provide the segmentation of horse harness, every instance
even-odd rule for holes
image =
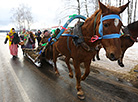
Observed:
[[[94,48],[95,47],[91,47],[84,42],[84,36],[82,34],[81,28],[84,23],[85,22],[80,22],[76,24],[75,27],[72,28],[67,31],[69,34],[62,34],[62,36],[67,36],[67,47],[70,53],[71,53],[71,51],[69,47],[69,37],[72,37],[72,42],[73,40],[74,45],[78,47],[79,46],[81,46],[84,50],[89,51],[95,51],[99,50],[99,46],[101,46],[101,44],[99,44]],[[72,36],[71,34],[72,32]]]
[[[87,51],[95,51],[99,50],[99,46],[101,46],[101,44],[98,45],[94,48],[87,45],[84,41],[83,36],[82,38],[81,26],[82,26],[84,22],[81,22],[76,25],[75,26],[73,29],[73,34],[72,36],[70,31],[70,34],[62,34],[62,36],[68,36],[67,41],[67,46],[70,52],[71,52],[70,48],[69,47],[69,37],[72,37],[73,38],[73,42],[76,46],[81,45],[82,47],[83,48]],[[95,42],[97,40],[103,39],[107,39],[120,38],[121,34],[120,32],[120,34],[116,33],[115,34],[103,35],[103,22],[104,20],[113,19],[117,19],[121,20],[119,16],[115,14],[109,14],[111,15],[107,15],[103,17],[102,18],[102,14],[101,16],[99,28],[99,32],[100,36],[99,38],[95,33],[95,30],[94,33],[94,37],[91,38],[91,42]],[[98,12],[94,21],[94,30],[96,27],[96,23]]]

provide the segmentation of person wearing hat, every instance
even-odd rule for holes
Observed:
[[[35,35],[37,39],[38,45],[38,47],[41,40],[40,34],[41,35],[42,34],[40,30],[38,30],[38,31]]]
[[[48,30],[44,30],[43,34],[40,35],[41,39],[41,40],[39,44],[41,45],[47,42],[48,42],[48,38],[50,38],[50,32]]]
[[[9,39],[9,46],[10,54],[14,57],[12,58],[17,58],[18,52],[18,44],[20,41],[20,39],[17,33],[16,33],[14,28],[12,28],[9,33],[8,33],[4,42],[6,44]]]

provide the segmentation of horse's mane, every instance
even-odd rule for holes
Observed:
[[[93,25],[94,27],[94,21],[97,14],[99,14],[100,10],[96,10],[98,11],[95,11],[95,13],[86,19],[84,23],[83,28],[85,28],[85,32],[86,31],[88,35],[87,36],[90,35],[88,36],[93,36],[94,34],[94,30]],[[100,20],[100,17],[97,17],[97,21],[101,21]],[[95,23],[98,24],[97,22]],[[83,35],[85,36],[87,35]],[[91,25],[91,26],[90,27],[90,25]]]
[[[138,29],[138,21],[136,21],[134,22],[127,25],[129,26],[127,26],[129,30],[133,30]]]
[[[95,10],[95,13],[86,19],[85,23],[86,21],[86,23],[91,21],[99,12],[101,10],[97,10],[96,12]]]

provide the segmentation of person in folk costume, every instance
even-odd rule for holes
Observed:
[[[25,35],[24,33],[24,48],[28,48],[32,49],[35,48],[35,37],[33,33],[28,31],[27,31]]]
[[[38,44],[41,46],[46,46],[49,38],[50,38],[50,32],[48,30],[44,30],[43,34],[40,35],[41,39],[40,43]]]
[[[17,58],[18,52],[18,45],[20,41],[18,34],[16,33],[14,28],[12,28],[9,33],[8,33],[4,42],[6,44],[9,39],[9,46],[10,52],[13,57],[13,58]]]
[[[47,46],[50,36],[50,32],[48,30],[44,30],[44,32],[40,35],[41,39],[41,40],[38,47],[37,46],[37,51],[39,51],[40,51],[38,57],[37,56],[35,60],[36,62],[40,55],[44,56],[45,56],[45,55],[42,50],[43,48]],[[40,52],[41,52],[43,53],[41,53]]]
[[[24,27],[23,30],[20,34],[20,38],[21,42],[24,42],[24,35],[26,35],[26,29]],[[25,44],[21,45],[21,48],[23,52],[23,56],[24,54],[24,45]]]
[[[37,48],[38,52],[39,51],[44,47],[47,46],[48,40],[50,37],[50,32],[48,30],[44,30],[44,32],[40,35],[41,39],[41,40],[38,47]]]

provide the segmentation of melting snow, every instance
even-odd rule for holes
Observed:
[[[110,61],[107,57],[106,59],[105,50],[103,48],[101,49],[99,55],[100,59],[98,62],[97,60],[94,62],[92,61],[91,65],[105,69],[118,72],[122,73],[126,73],[129,72],[133,67],[134,69],[134,66],[138,64],[138,43],[134,43],[134,45],[126,50],[123,60],[124,65],[125,65],[124,67],[120,67],[117,62],[118,61]]]

